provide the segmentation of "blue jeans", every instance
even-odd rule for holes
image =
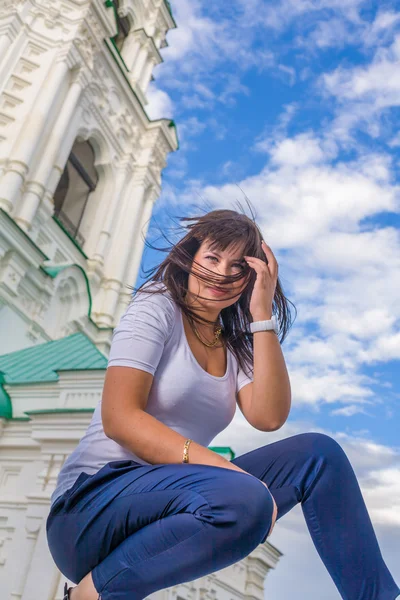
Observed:
[[[327,435],[313,432],[300,434],[260,447],[234,459],[232,463],[247,471],[242,473],[230,469],[191,463],[143,465],[130,460],[109,462],[92,476],[82,472],[73,486],[57,499],[48,517],[46,525],[49,548],[57,567],[71,581],[77,583],[91,570],[94,584],[102,600],[140,600],[156,591],[218,571],[246,557],[267,538],[272,522],[273,504],[271,494],[278,506],[278,520],[300,502],[312,540],[342,598],[346,600],[394,600],[400,592],[382,557],[375,533],[353,469],[344,451],[335,440]],[[259,481],[266,483],[271,493]]]

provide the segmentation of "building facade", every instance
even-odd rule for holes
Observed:
[[[168,0],[2,0],[0,7],[0,597],[5,600],[57,600],[62,598],[63,578],[55,566],[47,548],[45,522],[58,471],[85,431],[101,394],[112,332],[130,299],[130,286],[136,281],[149,222],[161,187],[161,175],[169,153],[179,148],[175,124],[169,119],[150,120],[146,112],[146,93],[155,66],[161,62],[168,31],[176,26]],[[192,583],[157,592],[154,597],[209,598],[262,598],[264,577],[281,555],[268,541],[242,562]]]

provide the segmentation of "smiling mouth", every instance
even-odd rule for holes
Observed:
[[[216,288],[210,287],[207,289],[209,289],[214,293],[218,294],[219,295],[226,295],[228,292],[228,290],[221,290],[220,288]]]

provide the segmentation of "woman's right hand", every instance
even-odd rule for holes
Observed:
[[[276,503],[267,485],[261,480],[260,480],[263,485],[267,488],[271,495],[273,500],[274,507],[272,519],[272,524],[269,532],[267,537],[269,537],[271,534],[275,524],[278,511]]]

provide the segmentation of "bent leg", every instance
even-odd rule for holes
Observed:
[[[187,464],[140,465],[131,460],[107,464],[97,473],[78,484],[66,498],[64,503],[56,504],[54,512],[48,519],[48,539],[50,551],[58,567],[71,581],[78,582],[91,570],[95,587],[103,600],[139,600],[158,590],[214,572],[242,559],[258,546],[271,527],[273,504],[271,494],[257,479],[246,474],[207,465]]]
[[[384,561],[379,546],[355,473],[344,451],[334,439],[324,434],[313,432],[296,435],[259,448],[236,458],[231,462],[265,482],[271,491],[278,508],[277,521],[300,501],[307,526],[317,551],[343,599],[348,600],[394,600],[400,593],[400,589],[395,582]]]

